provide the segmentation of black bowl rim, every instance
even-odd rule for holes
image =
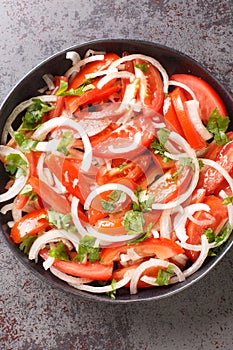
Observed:
[[[88,293],[71,287],[64,282],[56,278],[50,273],[42,268],[38,269],[39,265],[24,258],[22,254],[12,242],[9,236],[5,231],[4,225],[0,222],[1,228],[0,230],[5,240],[16,258],[30,271],[43,282],[47,282],[52,286],[65,292],[90,301],[104,302],[113,304],[139,302],[145,302],[163,299],[178,293],[184,290],[198,281],[213,269],[215,266],[223,257],[231,247],[233,243],[233,237],[230,238],[219,255],[210,260],[199,270],[191,276],[184,282],[166,287],[159,287],[162,293],[158,295],[153,295],[153,289],[146,289],[152,292],[150,296],[142,296],[143,291],[139,291],[139,294],[133,295],[128,294],[126,298],[121,299],[120,296],[114,300],[106,296]],[[46,64],[50,63],[53,59],[60,58],[69,51],[79,51],[85,48],[85,50],[93,46],[98,45],[103,46],[111,43],[113,45],[123,45],[128,44],[136,46],[145,46],[148,48],[167,52],[167,54],[174,55],[182,59],[186,59],[188,63],[192,64],[197,68],[212,81],[211,85],[217,85],[219,94],[222,97],[233,105],[233,100],[230,94],[223,85],[216,80],[213,75],[201,64],[191,57],[180,51],[162,44],[150,41],[129,39],[98,39],[74,45],[57,52],[43,60],[22,77],[14,86],[6,96],[0,107],[0,114],[9,101],[12,95],[31,75],[35,73]]]

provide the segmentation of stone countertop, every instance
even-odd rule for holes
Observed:
[[[197,350],[232,349],[233,321],[232,265],[233,250],[229,251],[216,267],[205,277],[181,293],[159,301],[122,305],[105,304],[83,300],[56,289],[38,279],[19,262],[15,258],[0,235],[0,350],[7,350],[74,350]],[[198,0],[194,1],[182,0],[153,1],[145,0],[136,2],[131,0],[108,1],[104,0],[46,0],[42,2],[34,0],[0,0],[1,23],[0,30],[1,63],[0,86],[0,103],[20,78],[32,68],[50,55],[73,45],[96,39],[109,38],[126,38],[148,40],[169,46],[191,56],[202,64],[231,92],[233,88],[232,60],[233,54],[233,9],[231,0]]]

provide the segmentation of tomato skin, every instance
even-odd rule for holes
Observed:
[[[224,183],[225,179],[218,171],[209,166],[206,166],[201,170],[198,183],[198,188],[202,188],[206,189],[206,194],[210,194],[215,192],[216,189]],[[230,174],[232,174],[233,170],[233,141],[231,141],[221,147],[220,151],[218,151],[217,155],[216,155],[214,160],[221,166]]]
[[[165,238],[155,238],[151,237],[142,242],[135,244],[131,244],[110,248],[103,248],[101,254],[101,260],[104,264],[108,264],[113,261],[120,261],[120,254],[126,254],[128,249],[133,248],[134,250],[139,256],[144,257],[156,256],[160,259],[168,259],[176,255],[184,252],[183,248],[182,248],[177,244],[169,239]]]
[[[15,243],[19,244],[24,236],[26,235],[33,236],[37,234],[40,231],[50,226],[49,222],[44,218],[40,218],[42,214],[43,215],[47,215],[47,213],[46,209],[39,209],[25,215],[19,220],[15,223],[11,230],[11,237]]]
[[[38,195],[42,200],[44,205],[48,206],[52,208],[56,211],[60,213],[65,214],[70,213],[70,204],[68,200],[55,192],[54,190],[45,183],[36,177],[31,176],[28,181],[28,182],[32,187],[33,191],[37,193]]]
[[[187,100],[184,93],[181,88],[177,87],[170,93],[170,95],[171,99],[178,119],[179,121],[185,137],[188,142],[193,149],[198,150],[205,148],[206,148],[207,145],[205,141],[200,135],[197,131],[186,110],[185,103]]]
[[[146,68],[145,72],[139,68],[136,70],[135,68],[136,77],[140,78],[140,86],[139,97],[141,102],[144,106],[157,112],[161,109],[164,100],[163,83],[162,79],[158,70],[151,63],[144,61],[140,59],[136,59],[134,62],[134,67],[138,64],[144,64]]]
[[[60,271],[64,273],[68,274],[72,276],[76,276],[82,278],[86,278],[94,280],[104,280],[106,281],[110,279],[112,275],[113,268],[113,264],[102,264],[98,261],[94,262],[95,263],[87,262],[84,264],[77,262],[71,261],[67,261],[55,259],[53,266]],[[45,260],[47,259],[48,255],[48,250],[45,248],[40,251],[40,256]]]
[[[172,100],[170,95],[169,95],[165,97],[164,102],[163,109],[163,113],[166,123],[167,128],[172,131],[174,131],[181,135],[183,137],[184,137],[184,133],[183,131],[175,110],[174,106],[173,105]]]
[[[170,80],[175,80],[175,81],[183,83],[189,87],[194,93],[196,97],[200,104],[201,116],[204,123],[207,124],[209,119],[210,115],[216,107],[218,109],[218,113],[222,116],[226,116],[227,112],[224,104],[221,98],[213,88],[207,82],[200,78],[196,76],[189,74],[175,74],[170,77]]]
[[[193,244],[200,244],[201,238],[202,233],[203,235],[203,230],[210,228],[214,231],[218,231],[220,226],[224,223],[228,216],[228,212],[226,206],[222,205],[223,200],[213,195],[205,197],[204,203],[210,206],[210,212],[198,211],[193,215],[195,219],[202,220],[209,220],[212,222],[207,224],[206,223],[198,225],[189,220],[186,227],[187,234],[189,237],[187,242]],[[200,253],[195,251],[186,250],[186,254],[193,263],[198,257]]]
[[[126,166],[122,167],[122,168],[118,166],[114,167],[109,170],[107,170],[106,166],[102,166],[98,171],[96,176],[96,180],[99,186],[110,182],[114,182],[119,179],[122,178],[127,178],[135,182],[144,174],[145,174],[149,166],[151,160],[150,155],[146,154],[142,156],[137,158],[132,161],[126,162],[124,161],[120,164],[126,164]]]

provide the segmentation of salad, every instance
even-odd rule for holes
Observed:
[[[74,51],[68,52],[66,57],[71,63],[71,67],[61,76],[44,75],[45,86],[41,88],[37,95],[21,103],[13,110],[4,127],[0,149],[0,158],[9,178],[0,196],[0,202],[4,203],[1,214],[11,213],[11,219],[8,223],[11,239],[29,259],[42,264],[44,268],[73,287],[92,293],[106,293],[114,299],[119,288],[126,287],[132,295],[142,288],[156,288],[182,282],[200,268],[208,257],[216,255],[230,236],[233,228],[233,132],[228,130],[230,120],[223,102],[211,86],[202,79],[191,74],[175,74],[169,77],[163,66],[155,58],[140,54],[131,54],[123,52],[121,57],[114,53],[98,52],[89,49],[82,58]]]

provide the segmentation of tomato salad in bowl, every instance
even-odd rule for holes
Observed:
[[[216,91],[208,82],[193,74],[178,72],[170,75],[159,60],[142,52],[138,53],[123,51],[119,54],[112,51],[88,49],[81,58],[77,51],[68,51],[65,56],[71,67],[58,74],[43,74],[44,85],[37,94],[19,103],[11,112],[3,128],[0,152],[2,164],[9,177],[0,197],[2,204],[1,214],[12,216],[7,222],[10,231],[9,238],[28,258],[78,291],[97,294],[106,294],[115,299],[123,288],[132,296],[145,289],[164,288],[183,283],[191,276],[201,269],[210,256],[218,255],[225,243],[229,240],[233,226],[233,132],[228,130],[230,121],[224,103]]]

